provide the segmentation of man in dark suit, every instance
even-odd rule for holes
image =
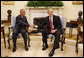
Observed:
[[[24,39],[25,46],[25,50],[28,51],[27,42],[26,27],[29,27],[30,26],[28,22],[27,23],[27,19],[25,15],[25,10],[23,9],[20,10],[20,16],[19,14],[16,18],[16,21],[13,34],[13,52],[17,51],[16,50],[16,44],[17,36],[20,32],[21,33]]]
[[[59,48],[59,41],[60,35],[62,32],[62,27],[61,29],[62,26],[61,21],[59,16],[57,16],[53,15],[53,11],[54,10],[50,9],[48,11],[49,16],[46,17],[45,20],[41,25],[42,26],[36,26],[34,27],[40,28],[45,27],[43,26],[47,25],[47,29],[46,29],[42,31],[42,35],[43,39],[42,39],[44,44],[45,44],[42,49],[42,50],[46,50],[48,48],[47,39],[47,35],[49,34],[53,34],[55,37],[53,48],[49,54],[49,56],[53,56],[55,49]]]

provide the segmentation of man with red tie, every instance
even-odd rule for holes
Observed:
[[[38,28],[42,28],[43,26],[47,25],[47,29],[42,31],[43,43],[45,44],[42,49],[42,50],[46,50],[48,48],[47,39],[47,35],[49,34],[53,34],[55,37],[54,44],[52,49],[50,53],[49,52],[49,56],[53,56],[55,49],[59,48],[59,41],[60,35],[62,32],[62,27],[61,29],[62,26],[61,21],[59,16],[57,16],[53,15],[53,10],[52,9],[48,9],[48,15],[50,15],[46,17],[45,20],[41,25],[42,26],[38,26]]]

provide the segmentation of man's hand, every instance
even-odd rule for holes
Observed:
[[[31,27],[35,28],[39,28],[38,27],[37,25],[31,25]]]
[[[58,30],[56,29],[52,30],[51,29],[51,33],[54,33]]]
[[[34,28],[34,25],[30,24],[30,27]]]
[[[28,27],[26,27],[27,32],[28,31]]]
[[[34,27],[34,25],[30,25],[30,27]]]

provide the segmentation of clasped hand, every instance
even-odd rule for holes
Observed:
[[[29,25],[34,28],[38,28],[38,26],[36,25]],[[54,33],[58,30],[56,29],[52,30],[49,32]]]
[[[52,30],[51,29],[51,33],[54,33],[58,30],[56,29]]]

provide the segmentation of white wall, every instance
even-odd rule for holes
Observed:
[[[5,5],[1,4],[1,20],[7,19],[7,11],[8,9],[12,10],[12,15],[17,16],[19,14],[19,10],[23,8],[25,8],[25,7],[27,3],[27,1],[15,1],[15,4],[13,5]],[[78,11],[81,11],[79,10],[83,11],[83,5],[72,5],[72,1],[63,1],[64,5],[64,16],[66,16],[68,18],[73,18],[71,19],[76,18],[78,17]]]
[[[7,20],[7,11],[8,9],[12,10],[12,16],[16,16],[20,14],[19,13],[20,9],[25,9],[25,7],[27,3],[27,1],[15,1],[15,4],[13,5],[3,5],[1,1],[1,20]],[[64,16],[65,16],[69,19],[66,21],[75,20],[78,18],[78,11],[83,11],[83,5],[72,5],[72,1],[63,1],[64,5]],[[26,16],[28,16],[27,14]],[[75,31],[74,32],[75,34]]]
[[[71,20],[76,20],[78,17],[78,13],[79,11],[83,11],[83,5],[74,5],[73,6],[72,1],[64,1],[64,15]]]
[[[1,4],[1,18],[2,20],[6,20],[7,18],[7,14],[8,16],[7,11],[8,9],[12,10],[12,16],[17,16],[19,13],[20,9],[26,8],[25,7],[25,6],[27,3],[27,1],[15,1],[15,4],[13,5],[5,5]]]

